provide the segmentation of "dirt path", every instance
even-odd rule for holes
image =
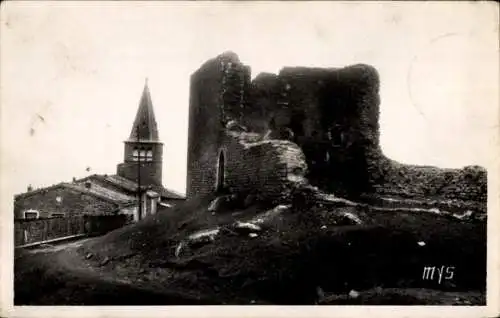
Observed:
[[[80,247],[89,243],[115,251],[118,247],[115,241],[104,241],[100,238],[93,238],[30,250],[16,251],[15,305],[170,305],[221,304],[224,294],[230,295],[229,304],[259,304],[263,297],[252,294],[242,299],[235,299],[240,289],[223,287],[214,292],[213,286],[219,282],[218,271],[211,277],[206,276],[208,272],[193,270],[189,275],[187,282],[178,276],[180,271],[170,268],[153,268],[136,261],[137,255],[130,257],[130,235],[119,240],[125,248],[118,253],[99,253],[94,250],[79,251]],[[431,289],[385,288],[386,289],[358,290],[359,296],[354,298],[348,296],[349,290],[342,294],[327,294],[323,304],[334,305],[418,304],[423,305],[480,305],[485,303],[485,293],[471,291],[457,292],[445,292]],[[425,241],[428,247],[436,246],[438,252],[460,240],[462,233],[477,233],[464,230],[455,223],[455,228],[447,227],[446,242],[441,242],[443,234],[434,235],[426,225],[433,224],[434,218],[427,220],[428,214],[417,219],[410,215],[398,214],[399,219],[395,219],[393,215],[383,214],[377,219],[383,224],[399,229],[405,227],[412,233],[411,242],[418,240]],[[378,256],[367,261],[376,261],[382,257],[381,264],[392,262],[389,257],[405,250],[400,248],[404,242],[391,236],[384,236],[386,232],[373,232],[369,229],[360,229],[359,235],[353,236],[354,232],[350,231],[351,238],[359,238],[356,252],[351,252],[349,260],[344,266],[350,266],[363,263],[363,257],[357,261],[356,255],[366,255],[371,250]],[[460,250],[472,250],[469,254],[458,253],[457,255],[476,255],[477,247],[482,245],[474,243],[474,239],[479,242],[482,236],[477,235],[460,244]],[[90,252],[111,258],[107,263],[96,256],[85,257]],[[227,254],[242,260],[248,258],[247,254]],[[151,228],[144,228],[136,233],[152,233]],[[148,236],[144,240],[144,244],[157,241]],[[313,267],[316,271],[325,264],[324,260]],[[226,240],[217,244],[234,243],[234,237]],[[396,250],[394,254],[383,252],[390,247]],[[345,235],[340,235],[338,239],[341,244],[346,240]],[[206,279],[206,290],[200,284],[200,279]],[[136,254],[144,253],[144,248],[135,250]],[[220,268],[226,266],[228,260],[223,260]],[[341,249],[336,252],[336,257],[340,257]],[[160,235],[164,235],[165,228],[161,228]],[[337,260],[332,260],[332,264],[339,264]],[[258,273],[263,273],[265,269],[261,268]],[[278,293],[273,287],[271,293]],[[173,277],[168,276],[175,270]],[[208,296],[213,299],[200,298]],[[369,246],[362,242],[370,242]]]
[[[217,301],[202,300],[187,297],[178,293],[166,293],[118,280],[106,270],[92,266],[91,261],[84,259],[76,250],[87,240],[85,240],[33,250],[25,251],[16,265],[16,279],[15,286],[16,292],[15,305],[184,305],[217,304]],[[357,297],[353,298],[348,295],[329,295],[320,303],[324,305],[363,305],[390,304],[396,302],[401,304],[468,305],[484,303],[484,295],[476,292],[446,292],[424,289],[373,289],[359,292]]]
[[[21,251],[16,258],[15,271],[15,305],[160,305],[191,305],[200,304],[200,300],[189,298],[183,295],[155,291],[116,280],[111,276],[90,266],[90,262],[81,259],[76,250],[85,240],[33,250]],[[214,304],[206,301],[202,304]]]
[[[91,238],[86,238],[81,240],[60,244],[45,244],[40,246],[40,247],[32,249],[25,249],[25,253],[31,255],[35,254],[52,253],[63,250],[65,250],[79,247],[89,240],[91,240]]]

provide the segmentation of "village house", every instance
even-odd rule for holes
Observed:
[[[124,146],[124,161],[117,166],[117,174],[101,175],[95,174],[79,179],[74,179],[70,182],[62,182],[48,187],[37,189],[28,188],[27,192],[16,195],[14,199],[14,209],[15,219],[66,217],[82,215],[106,215],[125,214],[135,221],[139,220],[150,214],[154,214],[160,207],[169,208],[186,199],[183,195],[162,186],[163,144],[160,140],[149,88],[146,81],[131,133]],[[139,195],[141,199],[141,206],[139,209]]]

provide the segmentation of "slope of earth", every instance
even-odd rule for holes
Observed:
[[[108,275],[98,270],[93,269],[87,261],[81,259],[75,251],[84,241],[80,241],[67,244],[34,250],[16,251],[15,264],[14,289],[15,293],[14,305],[151,305],[159,304],[178,305],[217,304],[213,300],[205,299],[201,302],[197,299],[182,294],[159,292],[146,287],[132,285]]]
[[[334,206],[287,204],[276,206],[256,203],[248,205],[237,204],[234,198],[210,196],[194,199],[169,210],[164,210],[139,222],[58,252],[45,255],[47,265],[41,272],[48,273],[55,262],[61,265],[61,275],[71,275],[78,272],[81,277],[91,277],[115,286],[114,293],[119,295],[122,287],[127,295],[127,288],[144,291],[143,296],[128,298],[129,304],[136,304],[141,298],[156,304],[190,303],[249,304],[453,304],[480,305],[485,303],[486,259],[486,222],[471,222],[452,219],[430,213],[385,211],[340,204]],[[436,275],[431,279],[423,279],[423,269],[434,265],[441,272],[443,268],[452,269],[452,276]],[[116,301],[108,297],[107,301],[112,305]],[[87,299],[86,304],[95,304],[92,300]]]

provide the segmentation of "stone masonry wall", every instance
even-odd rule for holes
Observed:
[[[145,185],[161,185],[162,183],[163,145],[154,143],[148,146],[153,152],[153,161],[149,162],[141,162],[141,182]],[[138,178],[138,162],[133,160],[133,148],[143,146],[145,145],[138,143],[127,142],[125,145],[125,155],[124,162],[119,164],[117,167],[117,175],[121,176],[133,181],[137,182]]]
[[[384,156],[379,143],[379,74],[372,66],[362,64],[339,68],[285,67],[277,74],[261,73],[250,82],[250,68],[241,63],[235,53],[227,52],[207,62],[192,75],[191,82],[188,152],[187,196],[210,193],[215,187],[219,152],[224,148],[229,154],[227,159],[229,182],[234,189],[253,187],[268,192],[263,181],[274,180],[286,180],[278,166],[266,171],[265,165],[274,165],[270,160],[278,160],[272,155],[280,152],[261,153],[266,146],[241,148],[239,143],[227,138],[226,123],[235,121],[247,131],[272,139],[287,139],[289,143],[297,145],[307,164],[306,178],[320,189],[350,198],[360,198],[368,194],[398,196],[409,198],[435,198],[486,201],[486,171],[480,167],[461,169],[447,169],[414,166],[398,163]]]
[[[242,100],[241,89],[245,87],[243,81],[249,78],[244,76],[228,76],[231,65],[240,64],[237,56],[231,53],[226,53],[205,63],[191,76],[188,137],[187,170],[187,197],[211,193],[215,188],[217,172],[217,163],[220,147],[224,139],[224,127],[229,118],[234,117],[238,118],[241,110],[240,104]],[[223,108],[225,98],[228,102]]]
[[[225,140],[222,145],[222,148],[227,157],[226,174],[226,185],[228,190],[233,193],[244,192],[248,192],[269,200],[275,199],[286,196],[294,183],[302,181],[307,171],[307,167],[304,156],[301,149],[295,144],[289,141],[277,140],[255,140],[255,135],[250,135],[250,139],[247,134],[243,133],[227,132]]]
[[[114,212],[118,207],[117,205],[97,198],[93,196],[71,189],[63,187],[54,187],[53,189],[41,190],[34,194],[20,197],[15,199],[14,206],[15,218],[23,218],[23,212],[30,209],[38,210],[41,218],[50,217],[52,213],[64,213],[66,217],[87,214],[91,215],[98,214],[105,214]],[[60,198],[58,203],[58,197]]]
[[[290,128],[293,132],[295,142],[304,150],[310,170],[308,176],[309,180],[324,190],[347,196],[356,196],[360,193],[371,191],[369,168],[379,151],[378,138],[379,97],[378,92],[379,82],[377,70],[367,65],[355,65],[338,69],[327,69],[294,67],[283,68],[279,74],[281,90],[277,108],[282,118],[276,121],[277,125]],[[329,132],[333,139],[339,139],[335,141],[328,136]]]
[[[440,198],[450,200],[478,201],[483,203],[485,209],[487,200],[487,173],[484,168],[477,166],[468,166],[461,169],[445,169],[433,167],[407,165],[399,163],[384,157],[379,163],[381,173],[377,176],[376,180],[375,193],[380,195],[389,196],[397,196],[407,198]]]

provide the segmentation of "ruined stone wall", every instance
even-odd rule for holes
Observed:
[[[308,177],[311,181],[325,190],[348,196],[355,197],[360,193],[371,191],[369,168],[378,151],[379,80],[377,71],[373,67],[366,65],[356,65],[340,69],[294,68],[284,68],[279,74],[281,85],[279,108],[283,110],[278,125],[288,126],[294,132],[294,140],[305,152],[310,170]],[[334,140],[329,139],[328,132],[339,136],[333,136]]]
[[[246,112],[249,105],[246,101],[251,82],[251,73],[249,67],[239,62],[238,57],[227,52],[220,60],[223,71],[221,94],[220,98],[221,100],[220,109],[222,113],[222,118],[224,125],[231,120],[242,122],[245,117]]]
[[[279,151],[265,148],[273,144],[244,148],[227,135],[225,124],[234,120],[245,129],[270,139],[287,139],[292,144],[297,145],[308,166],[306,178],[322,190],[353,199],[362,197],[366,194],[395,195],[411,198],[427,198],[431,197],[486,200],[486,172],[466,173],[461,170],[446,170],[400,164],[385,157],[379,146],[379,75],[372,66],[359,64],[343,68],[328,68],[285,67],[277,74],[262,73],[250,82],[250,68],[242,64],[234,53],[226,53],[207,62],[192,76],[190,104],[187,195],[204,194],[213,191],[216,180],[218,154],[224,148],[228,153],[228,181],[233,189],[254,188],[268,191],[264,185],[266,180],[286,180],[280,167],[273,166]]]
[[[355,65],[339,69],[329,69],[294,67],[283,68],[277,75],[267,73],[259,74],[252,82],[246,94],[246,106],[242,110],[243,124],[251,131],[262,133],[271,130],[270,138],[280,139],[285,138],[298,144],[305,154],[309,168],[308,179],[325,190],[356,198],[358,194],[373,190],[369,172],[370,167],[380,154],[378,142],[379,88],[378,74],[374,68],[367,65]],[[342,140],[334,143],[329,139],[328,134],[333,127]]]
[[[226,186],[229,191],[233,193],[243,192],[255,194],[257,196],[270,200],[287,196],[294,183],[302,181],[307,171],[307,167],[304,156],[301,149],[296,144],[289,141],[279,140],[263,140],[256,134],[251,134],[231,132],[227,132],[226,137],[221,147],[226,155]]]
[[[289,180],[288,176],[305,174],[306,167],[301,149],[296,145],[290,142],[275,140],[262,141],[262,134],[245,134],[230,131],[225,127],[231,120],[240,124],[251,123],[249,114],[256,109],[249,101],[249,94],[251,90],[250,71],[249,67],[242,64],[234,54],[226,53],[205,63],[191,78],[190,112],[189,119],[187,196],[207,194],[215,190],[219,156],[222,151],[225,157],[225,184],[228,191],[235,192],[239,191],[265,193],[267,197],[275,197],[283,194]],[[252,118],[263,118],[263,113],[258,113]]]
[[[244,80],[244,76],[228,77],[230,65],[239,63],[237,56],[230,54],[224,54],[206,62],[191,76],[190,91],[189,122],[188,138],[187,169],[187,196],[208,194],[214,190],[217,173],[217,162],[224,131],[224,126],[229,115],[239,117],[241,96],[234,96],[239,94],[242,86],[239,82]],[[229,101],[224,108],[224,98]]]
[[[487,173],[484,168],[477,166],[468,166],[461,169],[444,169],[435,167],[408,165],[399,163],[384,157],[379,163],[381,173],[373,176],[376,180],[375,193],[384,196],[396,196],[406,198],[428,198],[432,199],[439,198],[450,200],[476,201],[484,203],[484,209],[487,201]]]
[[[286,112],[281,110],[278,106],[278,102],[280,98],[282,84],[277,75],[268,73],[261,73],[251,82],[246,100],[247,105],[242,123],[252,131],[264,133],[270,128],[270,122],[271,118],[277,118],[278,124],[281,124],[280,119],[284,118]]]

